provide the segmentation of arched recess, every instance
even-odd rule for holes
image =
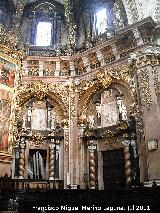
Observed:
[[[52,92],[44,93],[40,91],[38,97],[37,92],[33,93],[29,91],[28,92],[22,93],[18,95],[18,99],[17,104],[19,107],[20,108],[22,108],[26,102],[27,102],[31,99],[34,98],[38,100],[43,100],[48,98],[53,102],[59,107],[61,112],[63,112],[64,119],[66,119],[68,116],[68,109],[66,107],[65,103],[63,103],[62,99],[58,96],[59,95]]]
[[[110,78],[110,79],[107,85],[99,84],[95,83],[84,92],[80,99],[80,106],[79,104],[80,109],[79,112],[80,112],[79,116],[82,116],[80,115],[86,116],[86,112],[92,99],[93,99],[93,96],[97,93],[111,88],[115,88],[118,92],[124,96],[122,98],[126,106],[127,111],[128,113],[130,112],[132,113],[134,109],[134,104],[135,100],[134,93],[131,89],[130,85],[124,80],[121,79],[121,80],[113,78]]]

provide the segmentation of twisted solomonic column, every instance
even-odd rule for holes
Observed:
[[[54,180],[55,176],[55,144],[51,144],[49,145],[50,149],[50,153],[49,164],[49,180]]]
[[[125,169],[126,183],[126,187],[130,185],[131,181],[131,169],[130,165],[131,167],[130,155],[129,151],[129,147],[125,147],[124,150],[125,165]]]
[[[91,149],[89,151],[89,175],[90,187],[91,189],[95,189],[96,184],[96,180],[95,165],[95,152],[94,154],[95,151]]]
[[[25,167],[24,169],[25,165],[25,141],[23,140],[20,144],[20,152],[19,167],[19,177],[20,179],[24,179],[24,173]]]

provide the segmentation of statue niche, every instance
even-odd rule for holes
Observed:
[[[111,89],[104,90],[104,89],[97,92],[93,97],[89,104],[89,106],[87,110],[87,118],[89,126],[89,128],[101,128],[116,125],[119,120],[127,120],[127,111],[124,103],[122,99],[122,96],[118,90],[113,88],[114,89],[110,88]]]
[[[58,106],[54,105],[50,100],[40,101],[34,100],[30,100],[26,105],[23,110],[23,123],[22,127],[25,128],[29,129],[33,131],[44,131],[54,129],[58,126],[60,125],[61,126],[62,115],[60,111],[58,110]]]

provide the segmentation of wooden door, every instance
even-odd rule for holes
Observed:
[[[124,188],[125,186],[125,165],[124,154],[124,150],[122,149],[116,149],[114,150],[110,150],[103,152],[103,173],[104,189],[109,189]]]

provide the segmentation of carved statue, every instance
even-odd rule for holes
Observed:
[[[117,103],[119,111],[120,116],[120,120],[127,120],[127,112],[126,107],[122,101],[121,97],[120,99],[119,97],[117,100]]]

